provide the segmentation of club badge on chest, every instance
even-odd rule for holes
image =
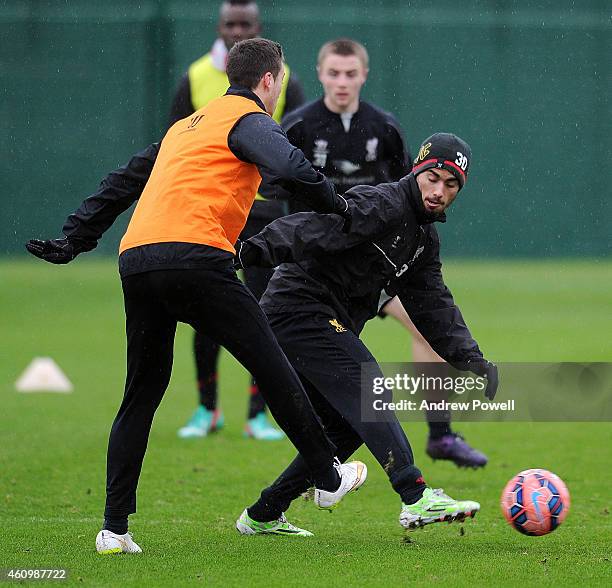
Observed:
[[[318,139],[314,141],[313,155],[313,159],[312,164],[317,167],[325,168],[327,161],[327,157],[329,153],[328,146],[328,141],[322,139]]]
[[[375,137],[374,137],[367,140],[366,145],[366,154],[365,161],[370,162],[376,161],[377,157],[377,153],[379,140]]]

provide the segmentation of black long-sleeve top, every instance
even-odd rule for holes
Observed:
[[[350,222],[337,216],[311,213],[297,213],[274,221],[260,233],[245,242],[244,252],[253,264],[272,267],[280,264],[260,302],[266,313],[324,312],[336,318],[358,335],[366,322],[377,314],[378,302],[383,287],[390,295],[398,295],[416,326],[437,353],[451,363],[460,363],[482,355],[442,277],[439,238],[433,221],[445,221],[445,216],[428,213],[423,207],[420,191],[413,175],[409,174],[398,182],[369,186],[357,186],[346,193],[350,210]]]
[[[346,129],[341,115],[328,109],[323,98],[302,106],[286,115],[281,123],[291,143],[299,147],[316,169],[324,174],[334,184],[337,191],[342,193],[357,185],[371,185],[397,181],[408,173],[412,166],[410,153],[406,145],[398,122],[393,115],[365,101],[360,100],[358,110],[350,116],[350,122]],[[295,200],[291,202],[291,212],[307,211],[308,207]],[[279,196],[277,188],[263,186],[266,197]]]

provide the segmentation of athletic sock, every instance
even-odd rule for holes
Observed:
[[[281,516],[282,510],[275,506],[265,502],[261,498],[251,506],[247,508],[247,513],[250,518],[258,522],[268,522],[276,520]]]
[[[400,494],[403,504],[413,504],[417,502],[422,498],[424,491],[428,486],[423,482],[413,487],[402,490]]]
[[[329,492],[333,492],[337,491],[340,486],[341,481],[340,476],[338,472],[335,467],[331,467],[324,475],[317,476],[315,483],[316,488],[320,490],[324,490]]]
[[[217,371],[209,375],[208,380],[199,380],[198,384],[200,400],[200,404],[207,410],[212,411],[216,410],[217,406]]]
[[[194,336],[194,352],[196,363],[200,404],[210,411],[214,411],[217,406],[217,365],[220,348],[217,343],[205,335],[196,332]]]
[[[414,464],[409,464],[393,471],[388,475],[393,488],[400,496],[404,504],[412,504],[420,500],[427,485],[420,470]]]
[[[104,523],[103,530],[107,530],[111,532],[119,535],[123,535],[127,533],[128,527],[128,517],[110,518],[105,518]]]
[[[444,436],[452,433],[451,427],[449,422],[434,422],[428,421],[429,429],[429,439],[438,439]]]
[[[265,411],[266,405],[265,401],[254,379],[252,379],[250,388],[249,403],[248,419],[250,420],[254,418],[259,414]]]

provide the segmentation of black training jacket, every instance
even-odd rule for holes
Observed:
[[[399,124],[394,116],[365,101],[360,101],[358,110],[352,115],[348,132],[344,126],[340,115],[329,110],[322,98],[305,105],[287,114],[281,123],[291,143],[299,147],[317,170],[322,172],[334,184],[337,191],[342,193],[357,185],[369,185],[397,181],[411,170],[411,156],[405,144]],[[307,206],[300,205],[299,200],[294,200],[289,204],[292,212],[309,210]]]
[[[448,289],[443,280],[439,253],[440,243],[433,221],[445,222],[445,215],[433,215],[424,209],[414,175],[410,174],[397,182],[370,186],[358,186],[346,193],[351,213],[350,222],[334,214],[298,213],[274,221],[260,233],[245,242],[243,251],[250,264],[272,267],[281,264],[274,274],[260,303],[267,314],[305,312],[323,312],[336,318],[358,335],[368,320],[376,316],[380,294],[384,288],[390,296],[397,295],[418,329],[438,354],[449,362],[464,362],[482,355]]]
[[[240,120],[228,136],[228,146],[239,159],[256,164],[264,181],[271,185],[280,185],[291,194],[298,189],[302,195],[307,191],[313,209],[332,211],[338,198],[332,186],[322,174],[313,169],[301,150],[290,144],[282,128],[269,116],[263,112],[248,114]],[[69,216],[62,229],[67,237],[82,240],[95,247],[98,241],[119,215],[130,207],[141,195],[152,171],[161,143],[155,143],[136,155],[124,166],[110,173],[102,182],[98,190],[84,201],[76,211]],[[120,256],[119,269],[122,276],[159,269],[188,269],[198,267],[208,267],[219,262],[229,264],[233,257],[231,253],[203,245],[184,243],[159,243],[129,249]],[[264,104],[251,90],[231,86],[226,94],[240,95],[251,99],[264,111]]]

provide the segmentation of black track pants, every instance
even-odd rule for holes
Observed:
[[[170,270],[146,272],[125,277],[122,281],[126,316],[127,352],[127,374],[124,398],[111,429],[107,460],[107,497],[105,514],[107,518],[126,516],[136,511],[136,490],[153,418],[169,382],[173,358],[173,345],[177,321],[188,323],[197,331],[204,330],[230,351],[256,378],[273,416],[319,479],[328,479],[332,471],[333,447],[327,438],[297,375],[277,343],[266,318],[255,299],[237,277],[230,265],[212,269]]]
[[[217,409],[217,369],[220,344],[212,338],[208,332],[194,332],[194,352],[198,381],[199,403],[209,410]],[[258,233],[268,224],[283,214],[283,203],[278,201],[256,201],[240,237],[243,241]],[[270,268],[251,267],[243,270],[245,284],[258,301],[263,294],[274,271]],[[250,419],[266,409],[266,404],[255,378],[252,377],[249,398],[248,418]]]
[[[421,473],[414,465],[413,453],[405,434],[398,421],[387,416],[379,422],[363,422],[361,418],[361,363],[376,362],[371,353],[357,336],[337,323],[332,324],[334,317],[321,314],[296,313],[292,314],[274,314],[269,317],[272,328],[281,346],[302,380],[313,405],[321,419],[329,437],[336,447],[336,454],[343,463],[363,442],[387,473],[394,490],[402,495],[423,484]],[[313,484],[311,472],[302,457],[298,455],[272,485],[264,490],[257,504],[258,510],[267,512],[266,520],[272,520],[286,510],[291,502]]]

